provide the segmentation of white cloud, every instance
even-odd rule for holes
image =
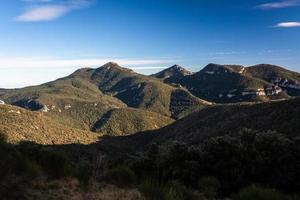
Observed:
[[[61,17],[74,10],[79,9],[85,7],[90,4],[90,0],[71,0],[64,2],[60,2],[54,3],[54,1],[50,0],[22,0],[31,5],[31,6],[26,9],[23,13],[16,17],[15,18],[16,21],[23,22],[32,22],[45,21],[49,21],[57,19]]]
[[[16,21],[27,22],[44,21],[48,21],[56,19],[64,15],[68,12],[70,11],[66,6],[52,5],[46,5],[48,6],[44,6],[33,8],[28,10],[22,14],[20,16],[16,17]]]
[[[285,28],[300,27],[300,22],[284,22],[280,23],[276,24],[278,25],[276,25],[272,27]]]
[[[300,0],[283,0],[285,1],[273,2],[267,3],[258,5],[257,7],[261,9],[275,9],[286,8],[291,7],[300,6]]]
[[[47,59],[29,58],[0,58],[0,69],[7,68],[60,68],[73,67],[71,68],[78,67],[97,67],[101,66],[106,63],[112,61],[116,62],[121,65],[132,66],[136,67],[139,66],[154,65],[172,63],[174,62],[174,60],[162,59],[114,59],[108,58],[96,59],[98,58],[92,59],[51,59],[45,58]]]

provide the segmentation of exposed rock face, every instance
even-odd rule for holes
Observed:
[[[42,109],[42,112],[48,112],[50,110],[47,106],[46,104]]]
[[[6,103],[2,100],[0,100],[0,105],[4,105]]]

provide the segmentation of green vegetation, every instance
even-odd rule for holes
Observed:
[[[138,109],[126,108],[124,109],[118,109],[112,110],[105,114],[94,126],[92,130],[106,135],[116,136],[120,136],[129,135],[142,131],[157,129],[166,126],[174,121],[170,118],[156,113]]]

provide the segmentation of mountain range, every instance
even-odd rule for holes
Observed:
[[[196,111],[206,108],[235,103],[252,103],[267,102],[292,98],[300,95],[300,74],[277,66],[264,64],[248,67],[237,65],[225,65],[209,64],[198,72],[193,73],[178,65],[173,66],[150,76],[143,75],[122,67],[115,63],[111,62],[99,68],[82,68],[68,76],[45,84],[18,89],[0,89],[0,104],[8,104],[26,109],[38,116],[72,129],[89,132],[98,133],[98,135],[118,135],[122,136],[144,131],[161,128]],[[1,121],[2,133],[9,129],[7,123]],[[3,112],[7,110],[7,106],[0,106]],[[30,118],[33,116],[27,113],[28,120],[37,121]]]

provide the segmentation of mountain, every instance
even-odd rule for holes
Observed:
[[[281,88],[283,90],[290,96],[299,96],[300,94],[300,74],[286,69],[278,66],[266,64],[260,64],[262,65],[257,65],[249,67],[246,69],[246,73],[249,77],[250,76],[264,80],[271,83],[276,86]]]
[[[127,107],[124,103],[117,99],[103,94],[95,85],[85,80],[77,78],[64,78],[37,86],[11,90],[5,90],[0,92],[0,98],[6,103],[25,108],[32,111],[39,111],[59,122],[69,126],[85,130],[89,130],[93,125],[105,113],[112,109]]]
[[[6,135],[9,143],[17,143],[23,141],[30,141],[35,142],[41,144],[67,144],[78,143],[87,144],[92,143],[96,141],[100,135],[88,131],[84,131],[79,129],[71,128],[55,121],[48,117],[42,112],[32,112],[22,108],[10,105],[0,105],[0,133]]]
[[[151,75],[151,77],[154,77],[162,80],[166,83],[175,83],[180,82],[181,79],[186,76],[192,74],[191,72],[178,65],[175,65],[173,66],[155,74]]]
[[[171,83],[179,84],[183,86],[196,96],[205,100],[220,103],[250,102],[261,101],[267,101],[288,98],[292,96],[297,96],[300,94],[299,73],[290,71],[280,67],[265,64],[248,67],[237,65],[226,65],[210,64],[198,72],[193,74],[184,76],[182,79],[178,79]]]
[[[163,115],[169,116],[176,119],[180,113],[185,111],[194,106],[203,107],[212,104],[194,96],[188,91],[182,88],[177,88],[164,83],[154,78],[146,76],[136,73],[131,70],[121,67],[118,64],[110,62],[97,69],[82,69],[75,72],[69,77],[74,77],[88,80],[99,87],[100,90],[105,94],[110,95],[120,100],[130,107],[148,110],[149,111],[156,112]]]
[[[70,127],[87,131],[94,131],[111,135],[124,135],[133,133],[162,127],[172,122],[171,118],[177,118],[191,112],[194,108],[199,109],[211,104],[192,95],[191,93],[184,89],[173,87],[153,78],[138,74],[129,69],[121,67],[115,63],[109,63],[97,69],[82,68],[78,70],[69,76],[47,83],[41,85],[17,89],[6,90],[1,88],[0,93],[0,103],[5,103],[17,106],[33,111],[40,112],[57,122]],[[121,119],[126,116],[126,120],[118,121],[114,119]],[[155,117],[156,121],[152,122]],[[110,117],[108,121],[107,116]]]

